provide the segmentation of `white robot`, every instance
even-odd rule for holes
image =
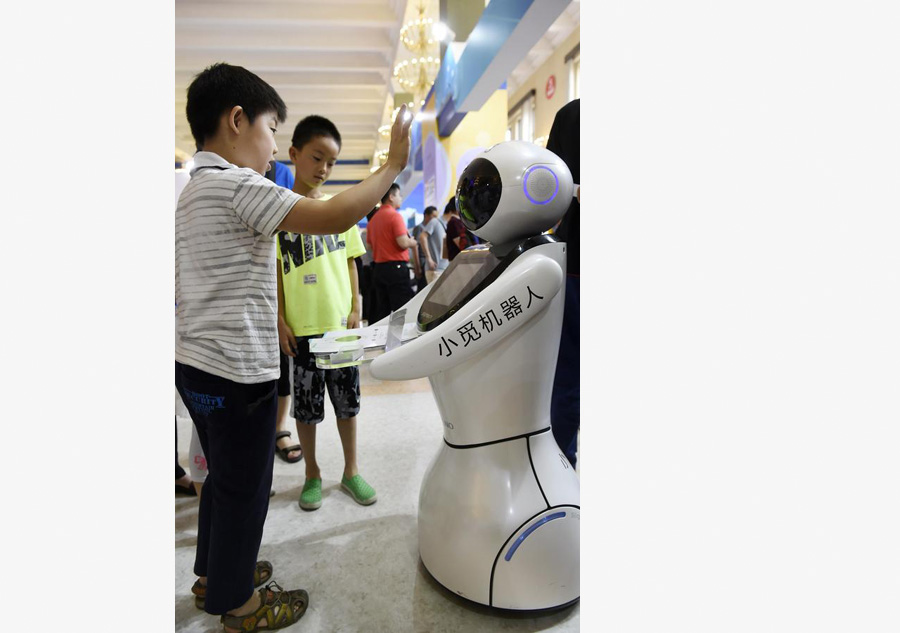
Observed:
[[[456,198],[462,222],[475,234],[491,243],[461,251],[441,277],[407,304],[407,315],[417,314],[418,336],[374,359],[370,373],[382,381],[429,377],[444,427],[444,442],[427,471],[420,492],[418,522],[419,551],[426,569],[442,585],[466,599],[501,609],[532,610],[560,607],[580,599],[580,519],[578,478],[554,440],[550,426],[550,403],[563,314],[565,245],[543,232],[552,227],[570,207],[574,187],[569,169],[555,154],[530,143],[514,141],[495,145],[468,164],[459,181]]]

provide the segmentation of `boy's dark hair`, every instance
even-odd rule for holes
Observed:
[[[424,209],[423,214],[424,216],[428,216],[432,214],[436,214],[438,209],[434,206],[429,206]]]
[[[216,133],[221,115],[229,111],[235,106],[241,106],[251,124],[260,115],[269,112],[274,112],[280,124],[287,118],[287,109],[285,103],[271,86],[255,74],[242,67],[230,65],[226,63],[217,63],[210,66],[196,76],[187,90],[186,114],[198,150],[202,150],[205,141]]]
[[[399,192],[400,188],[400,185],[396,183],[392,183],[392,184],[386,193],[383,195],[381,200],[383,204],[387,203],[388,199],[391,194],[395,190]]]
[[[335,140],[339,148],[343,145],[340,134],[337,128],[331,121],[324,117],[317,115],[310,115],[301,120],[296,126],[293,133],[291,144],[299,150],[307,143],[320,136],[330,136]]]

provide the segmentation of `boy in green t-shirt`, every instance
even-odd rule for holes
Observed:
[[[291,390],[293,398],[293,415],[306,464],[306,480],[298,503],[304,510],[315,510],[321,506],[321,475],[316,459],[316,425],[324,419],[324,396],[327,388],[334,409],[345,460],[342,486],[359,504],[368,505],[376,501],[376,491],[358,474],[356,456],[356,419],[360,406],[359,369],[355,366],[329,370],[317,369],[308,341],[330,331],[359,327],[360,312],[357,268],[354,259],[366,252],[356,225],[343,233],[323,236],[280,232],[277,238],[279,267],[278,320],[279,341],[283,353],[291,357]],[[320,189],[329,176],[341,149],[341,137],[333,123],[324,117],[313,115],[301,120],[295,128],[289,153],[296,170],[294,192],[313,199],[327,199]]]

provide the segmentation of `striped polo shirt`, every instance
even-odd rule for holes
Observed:
[[[279,186],[249,168],[239,168],[212,152],[197,152],[191,178],[180,195],[176,211],[175,236],[176,361],[239,383],[256,383],[277,379],[279,375],[279,350],[277,330],[277,291],[275,237],[278,227],[292,207],[302,196]]]

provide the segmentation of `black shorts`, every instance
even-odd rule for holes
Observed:
[[[292,359],[292,378],[293,408],[292,415],[299,423],[316,424],[324,420],[324,396],[327,389],[337,419],[346,419],[356,416],[360,409],[359,368],[355,366],[333,369],[321,369],[316,367],[315,356],[309,352],[309,339],[319,338],[323,335],[297,337],[297,356]]]

